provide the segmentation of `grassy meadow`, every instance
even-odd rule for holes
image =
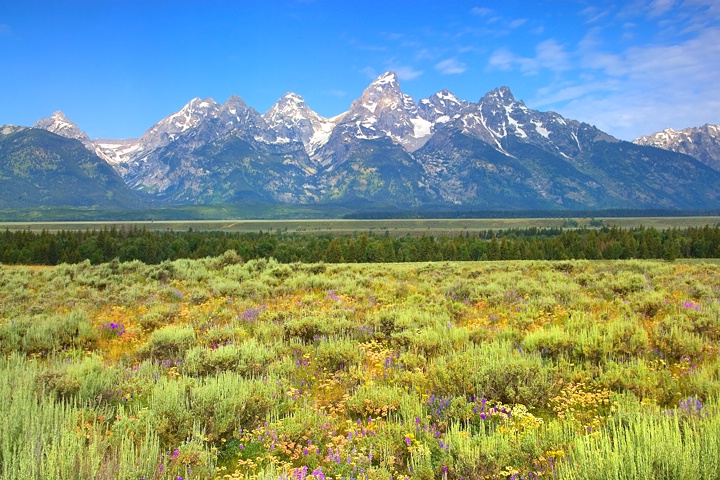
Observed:
[[[272,259],[243,260],[231,250],[222,256],[145,265],[139,261],[65,264],[54,267],[1,266],[0,275],[0,478],[5,479],[387,479],[720,479],[720,272],[715,264],[651,261],[535,261],[369,264],[279,263]]]
[[[592,228],[600,226],[616,226],[620,228],[651,227],[660,230],[676,228],[701,227],[720,224],[720,216],[677,216],[673,217],[609,217],[587,218],[484,218],[430,219],[344,219],[216,220],[98,221],[24,221],[0,222],[0,230],[48,232],[119,228],[139,228],[151,231],[214,231],[247,233],[268,232],[344,235],[366,232],[385,233],[395,236],[428,234],[432,235],[476,233],[491,230],[542,228]]]

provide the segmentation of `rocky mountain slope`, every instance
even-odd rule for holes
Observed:
[[[687,128],[679,131],[669,128],[661,132],[657,132],[648,136],[644,136],[634,140],[633,143],[656,147],[689,155],[716,170],[720,170],[720,125],[713,125],[707,124],[700,127]]]
[[[47,205],[62,206],[115,208],[138,208],[147,204],[138,193],[129,189],[117,173],[102,159],[90,151],[80,141],[62,136],[37,128],[14,127],[6,126],[0,128],[0,209],[28,208]],[[71,127],[63,131],[78,134]]]
[[[380,208],[571,209],[634,208],[700,209],[720,207],[720,195],[715,191],[720,172],[688,155],[618,140],[592,126],[554,113],[531,110],[506,87],[495,89],[476,102],[461,101],[446,89],[418,101],[403,93],[396,74],[388,72],[374,80],[346,112],[327,119],[312,111],[298,94],[287,93],[262,116],[236,95],[219,104],[211,99],[194,99],[177,112],[155,124],[139,140],[91,140],[59,112],[35,126],[79,140],[111,165],[131,188],[171,204],[234,203],[252,201],[298,204],[345,204],[360,208]]]

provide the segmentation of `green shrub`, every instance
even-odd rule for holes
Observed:
[[[266,380],[246,379],[233,372],[222,372],[203,379],[200,384],[191,389],[191,397],[190,412],[200,423],[210,440],[216,440],[222,438],[228,438],[240,428],[250,429],[262,422],[277,403],[281,393],[276,382]]]
[[[693,326],[688,324],[686,318],[674,316],[670,316],[665,318],[654,327],[654,343],[656,348],[663,357],[674,360],[678,360],[684,357],[696,358],[702,354],[704,349],[704,343],[703,338],[689,330]]]
[[[617,295],[624,296],[634,292],[638,292],[648,287],[648,283],[647,278],[643,274],[626,271],[622,271],[608,278],[603,286],[607,288]]]
[[[141,354],[157,359],[164,360],[175,360],[183,357],[184,353],[194,345],[196,340],[195,333],[191,327],[183,326],[170,325],[154,331],[151,335],[147,344]]]
[[[236,296],[243,296],[257,287],[254,286],[249,286],[247,281],[242,283],[232,279],[213,277],[209,283],[210,290],[217,296],[223,296],[227,297]]]
[[[555,393],[558,387],[557,382],[558,378],[557,367],[544,365],[540,355],[523,352],[505,342],[494,342],[486,345],[473,347],[464,352],[459,362],[467,364],[465,368],[473,383],[473,394],[497,401],[506,404],[523,404],[529,407],[539,407],[545,405],[550,397]]]
[[[712,341],[716,341],[720,340],[720,302],[714,301],[709,303],[688,315],[688,320],[690,324],[690,329],[697,334],[706,337]]]
[[[143,329],[148,332],[151,332],[172,322],[179,314],[181,309],[179,305],[172,303],[155,304],[143,315],[138,320],[138,322]]]
[[[335,372],[341,370],[347,370],[352,366],[358,365],[362,359],[362,353],[358,348],[357,343],[346,338],[335,339],[331,338],[326,341],[321,341],[316,349],[315,356],[318,368],[322,369],[326,369],[331,372]]]
[[[631,308],[637,313],[645,317],[652,318],[656,316],[667,304],[667,300],[665,296],[654,290],[649,291],[642,291],[634,293],[629,297]]]
[[[385,418],[398,411],[405,394],[401,389],[392,386],[378,385],[373,386],[362,386],[351,395],[346,404],[346,408],[351,415],[362,418],[377,418],[381,417]]]
[[[57,399],[69,401],[75,399],[82,404],[98,405],[114,401],[117,397],[117,389],[118,379],[113,369],[107,368],[99,358],[95,355],[83,358],[78,362],[68,359],[58,367],[45,370],[37,377],[39,386],[43,392],[50,394]]]
[[[29,354],[48,354],[52,352],[72,348],[88,349],[93,348],[98,338],[98,334],[93,328],[86,313],[82,310],[74,310],[63,316],[47,316],[43,315],[20,317],[6,323],[0,327],[0,338],[3,351],[7,352],[19,350]]]
[[[626,362],[612,360],[607,362],[599,372],[597,380],[598,384],[617,393],[631,392],[638,398],[642,399],[649,398],[656,398],[661,395],[660,388],[661,381],[660,376],[653,364],[646,361],[641,358],[636,360],[630,360]]]
[[[310,343],[332,335],[341,336],[352,333],[355,328],[351,313],[343,310],[331,310],[312,316],[304,316],[296,318],[292,318],[283,324],[284,338],[289,339],[296,338],[301,340],[306,343]]]
[[[178,445],[192,434],[194,418],[190,403],[191,382],[181,377],[177,379],[169,379],[161,376],[152,388],[148,405],[148,409],[142,411],[141,420],[147,421],[148,425],[158,436],[162,445],[168,449],[173,446]]]
[[[569,333],[557,326],[551,326],[536,330],[528,334],[524,339],[522,345],[524,350],[539,354],[543,358],[557,359],[562,356],[569,358],[575,357],[580,350],[577,340],[577,336]]]
[[[608,327],[608,337],[611,347],[611,355],[617,359],[628,359],[637,357],[641,357],[649,350],[649,338],[647,332],[635,321],[625,318],[619,318],[611,322]]]
[[[183,369],[186,373],[196,376],[202,376],[221,371],[232,371],[248,377],[256,377],[266,372],[268,367],[277,356],[277,345],[259,344],[256,339],[252,338],[236,344],[216,345],[209,347],[200,346],[194,347],[186,352]]]

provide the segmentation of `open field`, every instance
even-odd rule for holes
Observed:
[[[423,234],[453,234],[491,230],[538,228],[557,228],[565,226],[591,227],[591,220],[602,221],[602,225],[629,228],[643,226],[660,229],[696,227],[720,224],[720,216],[699,217],[641,217],[583,218],[568,219],[554,218],[465,219],[400,219],[366,220],[327,219],[317,220],[217,220],[199,221],[195,220],[177,221],[80,222],[0,222],[0,230],[22,230],[39,231],[80,230],[124,227],[129,228],[135,227],[159,231],[169,230],[184,231],[191,229],[195,231],[264,232],[304,233],[317,234],[347,234],[367,232],[383,233],[387,231],[390,235]]]
[[[0,463],[0,478],[107,479],[434,479],[716,479],[720,470],[720,351],[720,271],[715,264],[647,261],[539,261],[378,264],[281,263],[263,258],[244,262],[231,251],[222,256],[145,265],[137,261],[36,268],[0,267]]]

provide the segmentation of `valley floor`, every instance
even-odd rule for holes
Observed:
[[[545,228],[616,226],[620,228],[652,227],[658,229],[701,227],[720,224],[720,216],[683,216],[679,217],[609,217],[587,218],[480,218],[458,219],[347,219],[249,220],[245,219],[229,220],[82,221],[26,221],[0,222],[0,231],[73,231],[109,228],[142,229],[153,231],[217,231],[246,233],[269,232],[325,234],[342,235],[366,232],[382,233],[387,232],[393,236],[410,234],[421,235],[458,234],[484,232],[490,230]]]

